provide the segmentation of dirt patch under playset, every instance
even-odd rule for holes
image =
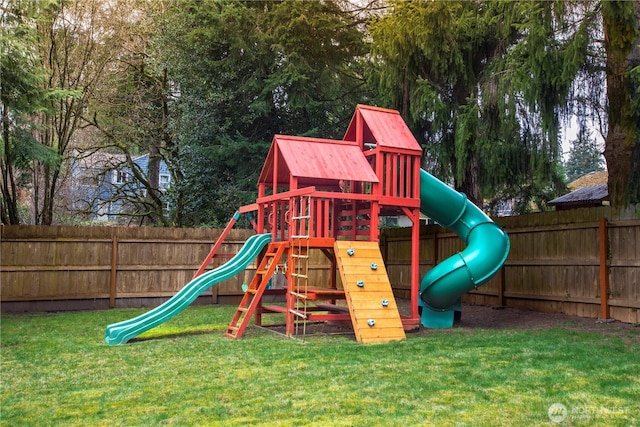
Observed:
[[[601,321],[597,319],[572,316],[559,313],[547,313],[523,310],[505,307],[495,307],[463,304],[461,319],[455,321],[454,329],[462,328],[469,329],[529,329],[534,330],[559,329],[592,332],[609,335],[622,335],[634,337],[640,341],[640,324],[634,324],[615,321]],[[299,325],[298,335],[323,334],[354,334],[350,322],[325,322],[323,323],[309,323],[303,332],[303,325]],[[396,299],[400,314],[410,313],[410,300],[404,299]],[[417,330],[408,332],[409,334],[427,335],[435,330],[421,327]],[[279,333],[284,333],[284,327],[277,326],[268,328]]]

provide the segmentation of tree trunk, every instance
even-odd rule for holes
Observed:
[[[152,142],[149,146],[149,158],[147,174],[149,186],[147,189],[146,198],[150,206],[157,207],[151,211],[145,222],[149,224],[158,224],[162,218],[162,211],[163,207],[161,202],[158,201],[158,196],[160,195],[159,184],[160,158],[160,154],[158,146]]]
[[[637,28],[637,24],[640,20],[640,1],[630,2],[604,2],[603,15],[605,40],[607,84],[608,110],[608,130],[605,142],[605,156],[609,176],[608,187],[611,205],[615,208],[623,207],[630,203],[640,201],[639,185],[631,185],[631,175],[637,175],[640,168],[637,156],[634,156],[634,147],[640,144],[637,121],[638,112],[633,113],[631,102],[634,88],[628,71],[640,63],[640,33]]]
[[[44,184],[43,193],[44,197],[42,207],[41,225],[52,225],[53,221],[54,193],[55,180],[51,166],[45,165],[43,169],[44,171]]]
[[[479,170],[477,158],[478,157],[474,156],[470,159],[465,171],[464,182],[463,180],[461,191],[466,194],[469,201],[470,201],[481,209],[483,208],[483,203],[481,198],[478,178]]]
[[[13,173],[13,163],[11,145],[9,140],[10,136],[9,127],[9,117],[8,106],[4,103],[2,122],[4,146],[4,157],[0,163],[2,167],[2,194],[1,219],[2,223],[6,223],[14,225],[20,222],[17,205],[18,203],[17,198],[15,181]]]

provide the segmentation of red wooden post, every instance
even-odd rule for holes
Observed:
[[[316,231],[318,211],[317,207],[318,205],[318,199],[314,197],[309,202],[309,214],[310,218],[309,218],[307,227],[308,229],[307,235],[310,237],[316,237],[317,234]]]
[[[370,225],[370,233],[369,240],[375,242],[379,241],[379,220],[380,208],[379,204],[377,200],[373,199],[371,202]]]
[[[356,133],[355,138],[356,136],[356,141],[361,148],[361,150],[364,146],[364,121],[361,112],[360,112],[356,110]]]
[[[256,232],[260,234],[264,233],[264,226],[265,228],[264,218],[265,214],[264,209],[264,203],[258,204],[257,219],[257,227]],[[263,182],[258,185],[258,199],[264,197],[266,193],[266,186]]]
[[[393,177],[392,162],[392,156],[388,153],[384,153],[385,165],[386,174],[385,179],[385,186],[383,194],[386,196],[393,196],[392,177]]]
[[[411,319],[419,319],[418,306],[420,283],[419,270],[420,258],[419,254],[420,240],[420,214],[419,209],[415,209],[415,213],[413,219],[412,238],[411,269]]]
[[[280,219],[273,225],[279,227],[280,237],[280,241],[284,241],[287,240],[286,229],[285,224],[294,216],[295,212],[290,212],[291,207],[286,201],[278,202],[279,207],[278,210]]]
[[[357,240],[357,204],[358,200],[356,199],[351,199],[352,203],[351,204],[351,240]],[[351,181],[351,186],[353,189],[353,181]]]
[[[398,167],[397,158],[399,157],[395,154],[391,152],[388,156],[388,160],[389,164],[388,168],[390,172],[389,178],[390,188],[390,192],[388,195],[392,197],[397,197]]]
[[[599,220],[599,267],[600,275],[599,279],[600,283],[600,318],[605,319],[609,319],[610,315],[608,300],[609,286],[608,252],[608,230],[606,217]]]
[[[291,221],[292,216],[297,215],[295,212],[290,212],[291,209],[290,202],[284,201],[281,203],[280,214],[281,219],[280,224],[280,241],[284,241],[288,239],[287,235],[287,231],[285,225],[287,221]],[[299,219],[297,225],[299,226]]]
[[[279,149],[278,145],[274,139],[273,150],[274,148],[273,164],[273,168],[272,187],[273,191],[272,192],[274,195],[278,193],[278,189],[277,184],[278,186],[279,163]]]

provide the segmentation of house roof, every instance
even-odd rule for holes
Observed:
[[[149,173],[149,155],[148,153],[133,158],[133,162],[137,164],[145,173]],[[161,159],[159,169],[159,173],[163,175],[170,173],[167,165],[165,161]]]
[[[603,184],[607,184],[608,180],[608,171],[596,171],[584,175],[575,180],[568,184],[569,189],[574,190],[585,187]]]
[[[378,179],[360,148],[352,142],[294,136],[276,135],[273,142],[259,178],[259,183],[271,184],[273,180],[274,166],[277,155],[278,171],[277,184],[288,185],[290,176],[296,177],[301,184],[316,185],[330,184],[340,180],[349,180],[367,182],[378,182]]]
[[[548,205],[554,206],[561,205],[581,204],[596,202],[601,202],[608,199],[608,191],[607,184],[599,184],[580,188],[548,202]]]
[[[92,169],[100,171],[115,169],[122,166],[126,159],[125,154],[115,154],[99,151],[88,154],[74,150],[70,156],[76,166],[87,170]]]
[[[362,105],[358,105],[343,139],[347,141],[355,141],[357,133],[356,126],[356,119],[358,114],[361,114],[364,123],[363,130],[364,143],[375,143],[378,147],[409,150],[418,153],[422,152],[421,147],[402,118],[398,111]]]

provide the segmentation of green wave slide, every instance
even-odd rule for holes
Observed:
[[[195,300],[202,292],[215,285],[234,276],[244,270],[259,254],[264,247],[271,242],[271,234],[258,234],[250,237],[245,243],[237,254],[227,262],[219,267],[201,275],[188,282],[183,288],[170,299],[161,305],[141,315],[129,320],[109,325],[106,329],[105,342],[110,345],[123,344],[142,333],[165,322],[181,312]]]
[[[437,328],[453,327],[455,311],[460,311],[460,299],[463,294],[485,283],[500,270],[506,259],[510,248],[510,241],[504,230],[467,199],[466,195],[456,191],[421,168],[420,175],[420,211],[441,225],[454,231],[467,245],[464,250],[448,258],[431,269],[421,280],[419,304],[422,308],[421,323],[424,327]]]

